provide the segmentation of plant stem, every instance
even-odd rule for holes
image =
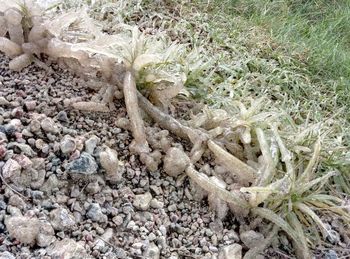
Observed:
[[[144,153],[148,153],[150,152],[146,137],[143,121],[140,113],[137,96],[137,92],[135,78],[134,74],[130,71],[126,71],[124,78],[123,90],[125,101],[127,111],[131,124],[131,130],[134,138],[133,142],[130,146],[131,150],[139,154]]]

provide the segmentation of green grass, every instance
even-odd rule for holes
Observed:
[[[314,80],[326,80],[334,90],[340,104],[347,105],[350,103],[349,91],[350,85],[350,1],[344,0],[312,0],[308,1],[300,0],[273,1],[263,0],[259,1],[245,0],[246,1],[236,0],[229,3],[235,13],[244,16],[253,23],[263,28],[271,33],[271,36],[281,43],[290,47],[289,53],[299,55],[300,61],[304,62],[311,74]],[[349,114],[347,119],[350,119]],[[350,110],[349,106],[346,107]]]
[[[326,76],[331,78],[338,79],[341,77],[350,79],[350,2],[341,0],[336,1],[318,0],[302,1],[304,0],[270,1],[265,0],[259,1],[241,1],[239,0],[232,3],[236,12],[246,17],[255,23],[270,31],[273,37],[277,38],[280,42],[289,44],[292,48],[292,51],[305,52],[305,61],[312,72],[316,75]]]

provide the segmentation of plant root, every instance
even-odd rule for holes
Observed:
[[[213,141],[209,139],[208,143],[208,147],[214,154],[218,161],[224,165],[226,169],[239,178],[239,181],[246,185],[254,182],[257,176],[257,172],[251,167],[246,164],[237,158],[226,151],[218,145]]]
[[[210,193],[214,193],[216,194],[218,198],[229,203],[232,203],[244,209],[249,209],[249,205],[247,201],[244,199],[239,191],[228,191],[225,189],[221,187],[214,182],[207,176],[204,174],[199,172],[194,169],[193,165],[189,165],[186,169],[186,174],[197,184],[205,190]]]
[[[140,112],[138,102],[136,84],[134,76],[131,71],[127,71],[124,77],[123,92],[127,111],[131,124],[131,129],[134,139],[130,145],[130,149],[131,151],[139,154],[144,153],[149,153],[150,151],[146,137],[144,125]]]
[[[16,71],[20,71],[24,68],[28,66],[32,63],[32,55],[30,54],[23,54],[19,56],[18,56],[10,61],[9,66],[10,69]]]
[[[209,139],[209,135],[202,131],[195,129],[189,127],[181,124],[181,123],[171,116],[163,112],[156,107],[149,101],[140,93],[138,91],[137,95],[139,102],[140,107],[162,128],[168,130],[174,134],[178,137],[183,139],[190,140],[194,144],[196,143],[195,138]]]
[[[110,112],[109,108],[104,104],[99,103],[90,101],[88,102],[77,102],[72,104],[72,107],[75,109],[83,111],[92,112]]]
[[[20,45],[4,37],[0,37],[0,51],[5,53],[5,54],[11,58],[13,58],[21,54],[22,52]]]

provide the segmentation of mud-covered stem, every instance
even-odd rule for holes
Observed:
[[[156,107],[150,102],[140,93],[139,92],[137,93],[140,106],[160,127],[168,130],[177,136],[177,137],[182,138],[187,140],[191,140],[190,136],[196,136],[200,134],[202,138],[208,138],[207,134],[206,133],[197,131],[189,127],[182,124],[174,118],[171,116],[163,112]]]
[[[134,73],[130,70],[127,70],[124,77],[123,88],[124,97],[127,111],[131,124],[131,129],[134,140],[133,147],[134,151],[140,154],[143,153],[149,153],[149,147],[147,142],[146,137],[143,120],[142,120],[139,108],[138,102],[136,85]]]

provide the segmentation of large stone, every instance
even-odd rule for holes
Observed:
[[[5,224],[10,236],[16,239],[23,244],[28,245],[34,245],[36,242],[36,238],[39,232],[40,228],[40,223],[38,219],[37,218],[33,218],[21,216],[16,216],[5,219]]]
[[[89,218],[93,221],[98,222],[103,222],[107,221],[107,216],[103,214],[103,213],[99,204],[97,203],[92,203],[89,208],[86,214],[88,218]]]
[[[82,244],[80,244],[73,240],[73,239],[66,238],[60,241],[55,241],[52,245],[47,248],[47,254],[53,258],[90,258],[87,254]]]
[[[242,246],[238,244],[232,244],[227,246],[226,246],[222,248],[219,254],[218,259],[241,259],[242,257]]]
[[[108,181],[109,180],[116,181],[120,180],[121,176],[121,174],[119,168],[121,164],[119,160],[118,159],[118,153],[114,150],[107,147],[104,151],[100,152],[100,160],[101,166],[105,169]]]
[[[66,112],[65,111],[60,111],[57,115],[56,117],[58,118],[56,119],[62,122],[69,122],[69,120]]]
[[[41,125],[39,120],[35,119],[31,120],[29,127],[30,131],[34,133],[39,133],[41,129]]]
[[[9,106],[10,104],[10,102],[9,101],[4,98],[6,97],[0,96],[0,106]]]
[[[159,259],[160,257],[160,250],[157,245],[152,242],[153,243],[150,243],[146,251],[145,252],[145,258],[152,259]]]
[[[75,225],[75,219],[74,217],[67,209],[63,208],[57,208],[50,212],[50,214],[51,224],[54,229],[60,231],[69,229]]]
[[[35,109],[37,105],[35,100],[27,100],[29,101],[25,101],[24,104],[25,108],[29,111],[31,111],[35,110]]]
[[[97,145],[100,141],[100,139],[96,136],[94,135],[92,136],[88,139],[85,141],[85,151],[90,154],[92,155],[93,154],[95,149]]]
[[[252,230],[251,230],[240,233],[240,237],[241,241],[249,248],[253,248],[261,244],[264,240],[264,236],[260,233],[256,232]]]
[[[12,159],[8,159],[10,160],[7,160],[2,169],[2,174],[5,180],[9,180],[12,182],[17,182],[17,181],[20,176],[21,172],[21,167],[18,162]]]
[[[0,259],[15,259],[15,256],[11,253],[7,251],[0,253]]]
[[[23,154],[18,154],[20,155],[15,155],[14,158],[19,164],[23,169],[26,169],[32,166],[33,162],[26,156]]]
[[[76,142],[74,138],[68,135],[65,135],[60,142],[60,148],[62,153],[64,154],[68,154],[74,152],[76,148]]]
[[[59,129],[55,122],[50,118],[44,118],[41,122],[40,124],[42,129],[47,133],[54,133],[54,134],[59,132]]]
[[[37,238],[37,245],[40,247],[46,247],[48,246],[56,240],[54,230],[52,226],[49,222],[41,222],[39,232]]]
[[[164,159],[164,169],[167,174],[171,176],[175,177],[184,172],[184,171],[190,162],[190,160],[183,150],[180,149],[175,147],[173,147],[168,150]]]
[[[151,193],[148,192],[144,194],[135,195],[135,198],[133,203],[134,207],[140,210],[147,210],[149,209],[152,198],[152,197]]]
[[[89,175],[93,174],[97,172],[98,166],[94,158],[89,154],[85,152],[82,152],[79,158],[74,160],[68,164],[66,168],[69,173],[74,174],[78,174]]]
[[[110,242],[110,241],[113,237],[114,236],[114,232],[112,228],[108,228],[103,234],[101,237],[102,238],[97,238],[94,244],[94,249],[96,249],[102,251],[105,246],[106,246],[106,242]]]
[[[8,144],[7,148],[10,149],[10,148],[17,149],[29,157],[33,157],[36,156],[36,152],[28,145],[23,143],[12,142]]]

